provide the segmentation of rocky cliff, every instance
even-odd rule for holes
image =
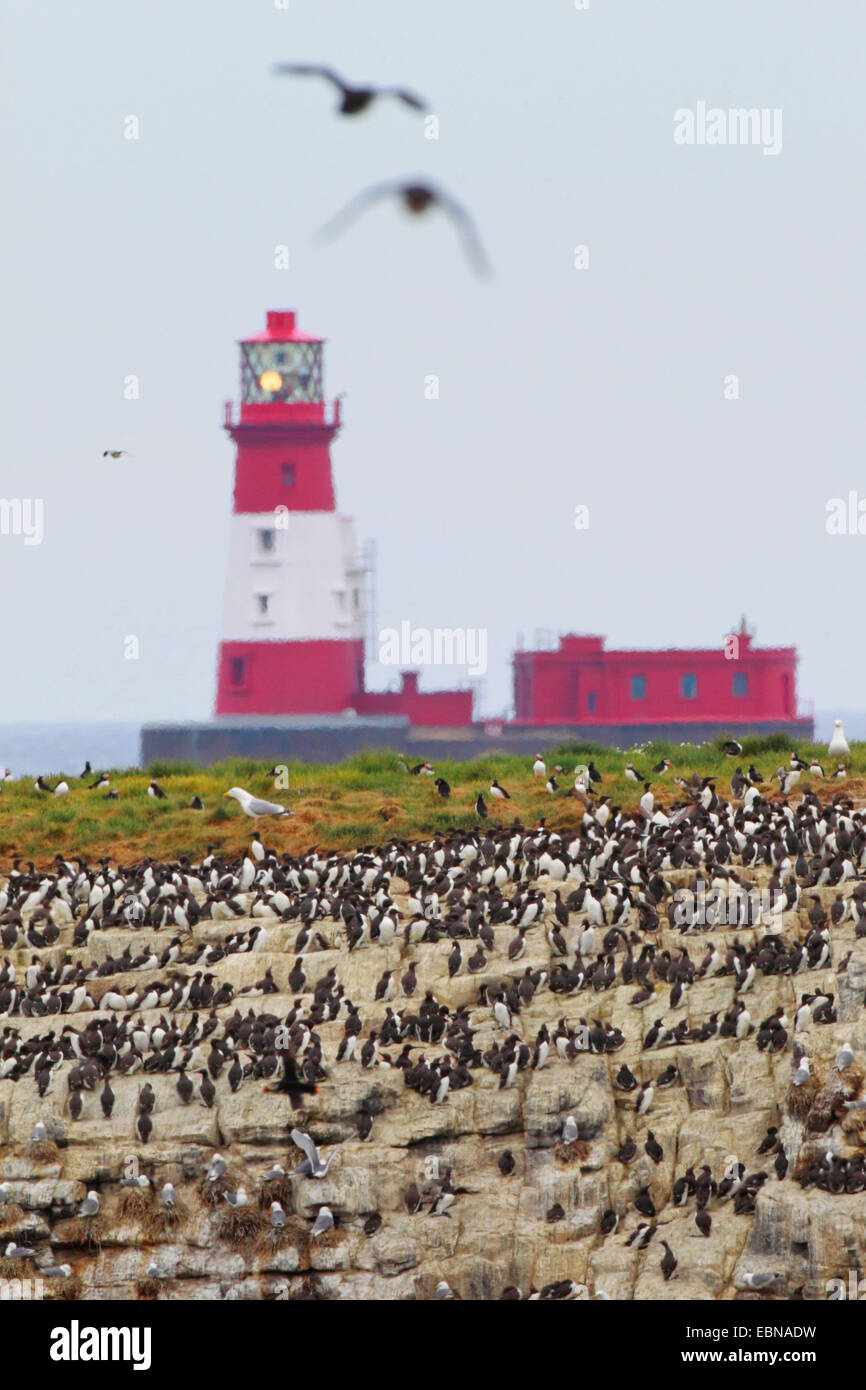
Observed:
[[[500,1298],[505,1290],[620,1299],[825,1298],[827,1282],[864,1266],[866,1197],[835,1190],[834,1161],[863,1153],[863,1112],[844,1104],[860,1094],[860,1069],[833,1070],[840,1045],[850,1041],[856,1060],[866,1055],[866,947],[850,917],[824,932],[832,941],[827,960],[793,975],[756,973],[743,989],[731,973],[696,975],[674,1007],[656,968],[649,977],[656,996],[642,1009],[632,1003],[640,986],[621,981],[625,936],[615,946],[616,983],[555,993],[554,890],[572,890],[559,865],[531,881],[543,895],[547,913],[526,931],[524,955],[509,959],[516,924],[498,925],[483,969],[468,971],[466,942],[455,974],[452,937],[406,942],[402,931],[414,918],[406,881],[393,872],[387,901],[397,908],[401,931],[388,945],[366,938],[350,951],[341,923],[322,918],[301,955],[304,989],[290,990],[287,977],[297,957],[298,922],[266,917],[259,950],[230,952],[208,965],[203,953],[263,919],[199,920],[182,939],[181,961],[100,977],[89,963],[163,951],[172,932],[97,923],[85,946],[72,947],[73,925],[61,914],[59,940],[36,948],[22,939],[4,955],[20,986],[32,960],[56,971],[65,958],[90,966],[86,1007],[77,1013],[0,1012],[6,1060],[0,1085],[0,1241],[3,1277],[34,1277],[45,1267],[70,1266],[43,1281],[44,1297],[212,1299],[318,1297],[346,1299]],[[187,1038],[194,1098],[183,1104],[176,1070],[156,1066],[162,1024],[188,1029],[192,1007],[139,1009],[144,985],[194,968],[231,985],[231,998],[216,1009],[217,1037],[236,1012],[303,1020],[330,968],[364,1023],[353,1061],[336,1061],[347,1014],[313,1021],[324,1075],[298,1111],[287,1094],[271,1092],[251,1046],[237,1047],[245,1071],[236,1091],[219,1068],[212,1107],[201,1103],[197,1068],[208,1068],[209,1041]],[[453,1018],[471,1020],[474,1059],[440,1102],[410,1088],[397,1062],[404,1040],[382,1046],[370,1066],[361,1065],[361,1045],[393,1009],[415,1016],[428,990]],[[107,1068],[114,1099],[110,1119],[102,1113],[102,1078],[89,1089],[69,1040],[98,1019],[145,1028],[150,1042],[139,1069]],[[680,958],[684,947],[699,966],[709,942],[724,963],[728,946],[750,950],[766,938],[766,926],[680,930],[660,906],[658,930],[633,931],[635,954],[652,941],[656,961]],[[698,1231],[693,1188],[675,1205],[674,1181],[705,1166],[732,1190],[708,1198],[711,1234]],[[310,1134],[326,1156],[338,1145],[326,1178],[297,1175],[261,1182],[275,1164],[290,1172],[304,1157],[288,1136],[293,1125]],[[804,895],[772,928],[784,947],[809,938],[811,897]],[[534,983],[504,1027],[489,1006],[498,986],[526,977]],[[788,1024],[783,1051],[758,1047],[759,1024],[774,1014]],[[805,1087],[792,1087],[792,1041],[808,1052],[812,1074]],[[445,1056],[447,1043],[410,1035],[410,1060]],[[795,1016],[802,996],[830,999],[829,1022]],[[144,1082],[153,1087],[152,1132],[142,1143],[137,1120]],[[587,922],[579,909],[560,930],[571,960]],[[758,1153],[772,1125],[789,1162],[783,1179],[774,1170],[774,1152]],[[728,1014],[735,1035],[698,1037],[707,1020]],[[686,867],[659,870],[669,894],[695,877]],[[596,1019],[614,1050],[593,1051],[582,1028]],[[496,1071],[478,1059],[503,1047],[520,1065]],[[666,1070],[672,1084],[655,1086],[647,1113],[637,1114],[636,1098]],[[313,1218],[324,1205],[334,1214],[334,1229],[311,1235]],[[416,962],[417,990],[407,998],[399,985],[410,961]],[[217,1151],[228,1166],[218,1184],[205,1177]],[[828,911],[840,889],[820,885],[811,890]],[[375,998],[384,971],[392,971],[392,1003]],[[671,1278],[662,1273],[663,1238],[678,1262]],[[95,1218],[79,1214],[90,1189],[102,1202]],[[127,998],[125,1009],[99,1007],[107,990]],[[615,1081],[625,1064],[640,1086],[624,1091]],[[630,1136],[638,1150],[630,1163],[616,1157]],[[223,1194],[241,1188],[249,1200],[233,1209]],[[275,1199],[287,1215],[281,1229],[269,1224]],[[573,1115],[578,1139],[563,1143],[563,1125]],[[159,1194],[168,1181],[178,1194],[169,1208]],[[796,1182],[817,1157],[816,1181]],[[660,1046],[643,1045],[657,1019]],[[643,1221],[652,1238],[628,1240]],[[662,1154],[644,1151],[650,1130]],[[766,882],[770,869],[760,866],[751,881]],[[546,1025],[552,1045],[535,1050]]]

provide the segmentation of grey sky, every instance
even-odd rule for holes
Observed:
[[[328,338],[327,393],[346,390],[345,429],[333,452],[340,506],[378,546],[379,624],[489,628],[487,709],[502,710],[510,698],[509,656],[517,634],[543,629],[606,632],[611,646],[713,645],[746,611],[761,643],[798,644],[800,701],[861,708],[866,655],[848,631],[848,608],[865,570],[866,538],[825,534],[826,500],[866,487],[863,459],[863,8],[854,3],[625,3],[501,0],[289,0],[285,11],[268,0],[88,0],[84,6],[7,0],[2,64],[5,152],[2,496],[44,498],[44,544],[0,535],[3,608],[0,720],[205,717],[211,710],[230,505],[232,449],[220,428],[223,398],[237,396],[236,338],[262,327],[266,307],[297,307],[302,327]],[[445,220],[409,223],[389,205],[371,211],[334,244],[318,246],[314,231],[368,181],[415,172],[438,179],[473,210],[497,275],[489,284],[473,279]],[[394,104],[349,123],[332,116],[333,95],[316,81],[270,77],[271,61],[328,60],[352,78],[404,83],[429,97],[441,121],[439,141],[425,141],[423,121]],[[673,143],[674,111],[698,103],[783,109],[783,149],[776,158],[749,147],[680,147]],[[290,270],[273,269],[274,245],[289,244]],[[575,504],[590,506],[590,530],[573,529]],[[124,661],[123,638],[140,637],[141,660]],[[124,377],[140,376],[141,400],[124,400]],[[575,244],[589,245],[590,269],[573,269]],[[724,400],[727,373],[739,375],[741,399]],[[426,375],[440,376],[440,400],[424,399]],[[141,139],[123,139],[127,115],[141,119]],[[102,460],[106,447],[131,449],[135,459]],[[425,684],[451,683],[457,673],[431,671]]]

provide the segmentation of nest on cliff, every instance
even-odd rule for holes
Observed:
[[[0,1230],[4,1236],[12,1236],[14,1232],[20,1229],[21,1224],[25,1217],[24,1209],[19,1204],[6,1202],[0,1209]]]
[[[262,1184],[259,1199],[259,1208],[269,1211],[273,1201],[278,1201],[287,1213],[291,1212],[293,1194],[292,1183],[288,1177],[271,1180]]]
[[[590,1153],[590,1146],[588,1141],[578,1139],[566,1145],[561,1139],[554,1147],[554,1155],[559,1162],[568,1165],[585,1162],[588,1158]]]
[[[823,1091],[817,1096],[806,1118],[806,1129],[813,1133],[825,1133],[832,1125],[837,1117],[837,1109],[844,1097],[841,1091],[836,1090],[831,1093]]]
[[[813,1076],[801,1086],[797,1087],[791,1085],[788,1090],[785,1103],[787,1112],[789,1116],[801,1122],[805,1121],[821,1089],[821,1082]]]
[[[102,1243],[107,1233],[106,1223],[99,1216],[73,1218],[68,1222],[64,1235],[64,1244],[72,1246],[78,1246],[90,1249],[101,1250]]]
[[[81,1301],[83,1294],[82,1280],[76,1275],[72,1275],[67,1278],[51,1281],[53,1298],[57,1301]]]
[[[135,1285],[137,1298],[142,1301],[151,1300],[158,1298],[160,1290],[160,1281],[155,1278],[147,1277],[138,1280]]]
[[[214,1208],[221,1206],[226,1193],[230,1192],[234,1193],[240,1185],[239,1180],[234,1179],[228,1172],[212,1182],[205,1175],[198,1184],[198,1194],[205,1205]]]
[[[59,1156],[59,1148],[55,1140],[48,1139],[41,1141],[32,1141],[27,1145],[26,1156],[41,1162],[47,1162],[56,1161]]]
[[[153,1206],[153,1197],[150,1189],[135,1188],[123,1189],[120,1197],[119,1210],[121,1217],[125,1218],[142,1219],[150,1212]]]
[[[244,1245],[259,1237],[265,1228],[265,1220],[261,1213],[249,1207],[230,1208],[222,1214],[219,1222],[218,1231],[219,1238],[236,1247]]]
[[[17,1278],[20,1279],[24,1270],[28,1268],[27,1260],[23,1259],[16,1259],[0,1257],[0,1280],[5,1281],[10,1281]]]
[[[142,1224],[145,1233],[150,1239],[155,1239],[176,1227],[185,1220],[188,1214],[188,1209],[183,1203],[176,1200],[172,1206],[161,1205],[152,1207],[143,1215]]]

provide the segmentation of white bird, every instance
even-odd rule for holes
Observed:
[[[564,1123],[561,1138],[563,1143],[567,1145],[576,1141],[578,1137],[578,1127],[573,1115],[569,1115]]]
[[[781,1276],[773,1273],[746,1273],[737,1281],[742,1287],[754,1290],[759,1290],[765,1288]]]
[[[262,1180],[264,1182],[276,1181],[285,1177],[285,1170],[278,1164],[273,1166],[263,1175]]]
[[[837,1056],[835,1066],[835,1070],[840,1071],[850,1066],[854,1060],[854,1053],[850,1042],[844,1042]]]
[[[45,1125],[41,1122],[37,1122],[34,1126],[31,1132],[30,1139],[30,1143],[41,1143],[48,1141],[48,1132]]]
[[[245,1206],[248,1202],[248,1196],[245,1189],[241,1184],[235,1193],[227,1192],[224,1195],[227,1202],[234,1208]]]
[[[312,1237],[321,1235],[334,1228],[334,1220],[333,1215],[329,1207],[325,1205],[320,1208],[310,1233]]]
[[[56,784],[55,788],[53,793],[54,797],[61,797],[67,795],[69,791],[69,785],[64,779]]]
[[[100,1211],[101,1199],[99,1195],[96,1191],[90,1190],[88,1193],[79,1210],[79,1215],[87,1218],[95,1216]]]
[[[10,1198],[12,1190],[10,1184],[4,1181],[5,1182],[0,1183],[0,1206],[4,1205]]]
[[[540,779],[546,775],[546,765],[540,753],[535,755],[535,759],[533,763],[533,774],[536,779]]]
[[[38,1275],[49,1278],[70,1278],[72,1271],[72,1266],[65,1262],[64,1264],[44,1266],[38,1269]]]
[[[157,1265],[155,1261],[151,1260],[146,1269],[146,1277],[152,1279],[161,1280],[166,1277],[166,1273]]]
[[[5,1258],[10,1259],[24,1259],[35,1255],[35,1249],[31,1247],[17,1245],[14,1241],[10,1241],[5,1248]]]
[[[841,719],[834,720],[834,729],[828,747],[828,754],[832,757],[846,757],[850,755],[850,748],[846,739]]]
[[[207,1180],[213,1182],[224,1175],[227,1170],[227,1165],[224,1159],[220,1154],[216,1154],[212,1160],[207,1173]]]
[[[286,816],[295,814],[286,810],[282,805],[256,798],[240,787],[233,787],[224,793],[224,796],[235,799],[240,805],[246,815],[254,818],[272,816]]]
[[[792,1081],[795,1086],[802,1086],[810,1079],[811,1071],[811,1066],[809,1057],[804,1054],[800,1060],[797,1069],[793,1074]]]
[[[454,1293],[450,1286],[446,1280],[440,1280],[435,1289],[434,1298],[437,1301],[445,1301],[454,1299]]]
[[[286,1216],[282,1205],[277,1201],[272,1201],[270,1211],[270,1224],[273,1229],[282,1229],[285,1225]]]
[[[291,1137],[296,1146],[300,1148],[306,1156],[305,1160],[294,1170],[294,1174],[309,1176],[317,1179],[325,1177],[339,1146],[335,1147],[324,1162],[320,1152],[310,1136],[294,1128],[291,1132]]]
[[[164,1205],[168,1207],[174,1207],[176,1200],[176,1192],[172,1182],[166,1182],[161,1192],[161,1200]]]

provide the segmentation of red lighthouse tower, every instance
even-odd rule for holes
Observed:
[[[218,659],[216,715],[333,714],[352,708],[364,686],[364,569],[359,562],[351,519],[337,515],[329,446],[340,428],[339,399],[327,412],[323,392],[323,340],[299,331],[294,311],[268,311],[265,331],[240,341],[241,393],[239,416],[227,402],[225,427],[236,446],[233,514],[221,644]]]

